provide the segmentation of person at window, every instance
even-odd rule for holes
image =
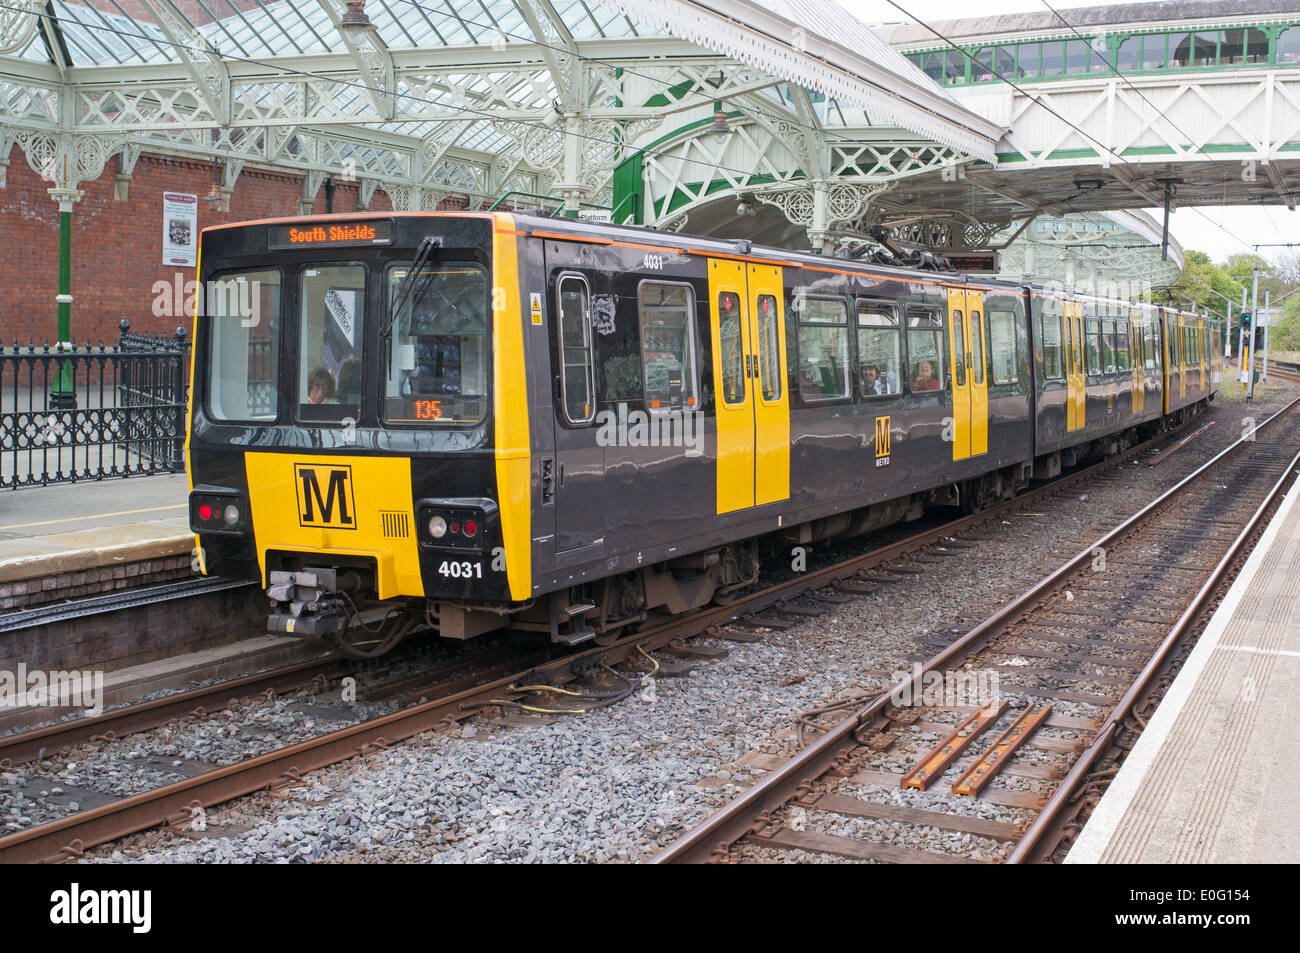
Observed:
[[[880,377],[878,367],[872,363],[862,367],[862,387],[865,394],[881,395],[887,393],[886,384]]]
[[[331,372],[322,365],[310,371],[308,379],[308,401],[313,404],[323,404],[329,402],[335,394],[335,381]]]
[[[348,358],[340,365],[337,387],[338,399],[340,403],[348,405],[359,405],[361,400],[361,362],[355,358]]]
[[[929,361],[920,361],[917,366],[917,372],[912,381],[912,391],[925,391],[941,389],[941,384],[935,376],[934,365]]]

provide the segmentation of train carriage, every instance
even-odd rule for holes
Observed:
[[[197,317],[189,442],[190,512],[205,572],[261,580],[272,602],[270,630],[326,640],[354,657],[384,652],[419,624],[459,639],[506,627],[536,631],[569,645],[727,598],[756,580],[761,552],[865,533],[940,504],[975,510],[1086,457],[1102,455],[1201,406],[1217,386],[1214,329],[1194,315],[968,277],[574,220],[487,213],[397,213],[243,223],[204,230],[200,248],[205,311]]]

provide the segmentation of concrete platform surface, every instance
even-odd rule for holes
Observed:
[[[140,522],[178,520],[185,525],[187,517],[188,479],[184,473],[111,479],[99,481],[0,491],[0,540],[67,533],[71,531]]]
[[[1300,488],[1294,484],[1170,689],[1068,855],[1065,863],[1300,863],[1300,634]]]

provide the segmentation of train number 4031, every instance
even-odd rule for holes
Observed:
[[[482,563],[467,561],[443,561],[438,570],[439,574],[445,577],[460,579],[483,579]]]

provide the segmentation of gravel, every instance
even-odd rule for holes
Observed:
[[[731,798],[768,763],[794,751],[794,716],[848,695],[880,691],[899,673],[935,651],[934,639],[949,641],[1226,445],[1240,433],[1241,404],[1226,394],[1211,407],[1219,425],[1154,469],[1132,464],[1071,494],[1040,502],[975,534],[990,537],[972,549],[958,549],[923,576],[901,576],[898,581],[757,642],[702,641],[729,647],[726,658],[700,662],[687,675],[656,678],[653,691],[639,691],[621,704],[587,714],[504,724],[482,718],[314,773],[290,790],[252,796],[208,811],[201,830],[145,832],[88,852],[85,861],[214,862],[640,862]],[[969,852],[989,860],[1002,855],[1005,843],[812,811],[806,817],[807,827],[850,836],[865,831],[920,849]],[[249,751],[249,741],[211,727],[193,737],[178,731],[172,754],[141,746],[141,757],[95,765],[111,789],[134,789],[133,765],[154,755],[214,763]],[[942,794],[836,782],[837,793],[934,808]],[[288,743],[308,726],[288,704],[266,720],[258,744]],[[737,856],[781,862],[843,862],[843,858],[797,851],[772,851],[745,845]],[[1025,821],[1028,811],[968,798],[967,810],[997,821]],[[871,754],[872,767],[902,772],[915,748]],[[992,782],[1007,789],[1045,792],[1048,782],[1008,774]],[[1259,418],[1292,387],[1274,385],[1250,411]],[[1026,764],[1061,765],[1062,754],[1029,748]],[[1094,706],[1062,702],[1055,714],[1096,718]],[[52,771],[39,782],[71,787],[62,774]],[[1045,730],[1044,737],[1075,738],[1077,732]],[[74,777],[98,783],[82,763]],[[0,791],[0,815],[14,810]]]

